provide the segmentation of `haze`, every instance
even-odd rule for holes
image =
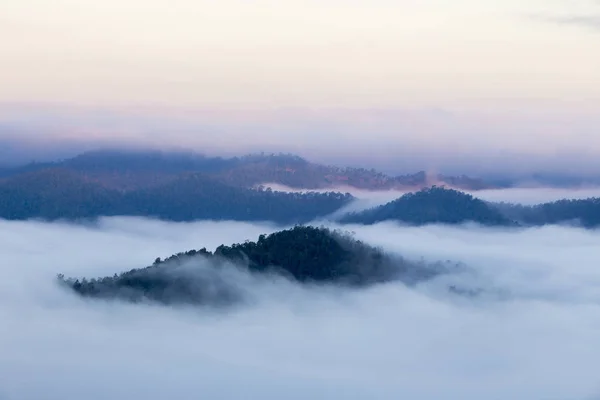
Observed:
[[[533,204],[561,199],[598,196],[600,180],[600,2],[596,0],[101,0],[2,0],[0,7],[0,169],[10,204],[35,209],[40,196],[50,192],[48,210],[60,209],[64,192],[68,211],[85,204],[126,196],[97,185],[94,176],[59,169],[14,175],[5,167],[66,158],[97,148],[182,150],[227,157],[255,152],[289,152],[326,165],[375,168],[389,174],[435,173],[479,177],[491,186],[507,184],[511,190],[480,190],[475,196],[484,200]],[[569,226],[494,229],[473,225],[407,227],[391,222],[367,226],[342,226],[361,241],[413,260],[460,263],[466,267],[410,287],[395,281],[361,289],[324,285],[302,285],[275,275],[251,275],[240,269],[210,270],[245,294],[248,301],[229,310],[86,300],[58,285],[55,276],[99,278],[141,267],[178,252],[252,240],[283,228],[269,223],[209,222],[173,223],[125,216],[78,223],[0,220],[1,279],[0,284],[0,400],[252,399],[469,400],[588,400],[600,398],[600,231]],[[237,193],[231,203],[245,211],[245,188],[221,191],[199,176],[197,186],[179,192],[181,174],[166,198],[192,199],[205,186],[214,193]],[[358,199],[337,213],[367,209],[398,197],[401,192],[353,192]],[[582,185],[578,190],[530,187],[538,183]],[[592,200],[580,208],[595,218]],[[445,214],[453,206],[440,202]]]
[[[263,0],[251,2],[236,0],[219,1],[109,0],[103,2],[63,0],[50,3],[40,0],[8,0],[3,3],[1,31],[3,54],[2,101],[100,102],[105,104],[160,103],[170,106],[192,104],[265,104],[277,106],[352,106],[365,107],[399,105],[463,104],[484,99],[535,99],[568,101],[597,100],[600,78],[600,50],[593,21],[600,13],[598,3],[592,0],[554,1],[461,1],[449,2],[440,0],[414,1]]]
[[[594,0],[477,1],[297,0],[224,1],[109,0],[101,2],[81,1],[5,0],[2,5],[0,20],[1,73],[0,80],[0,136],[43,142],[63,138],[78,142],[160,147],[175,146],[223,154],[253,151],[289,151],[339,164],[354,164],[405,172],[426,169],[475,174],[567,170],[583,175],[599,171],[600,127],[600,4]]]
[[[410,290],[397,282],[358,292],[332,288],[302,288],[284,280],[260,279],[250,288],[257,302],[228,312],[84,301],[54,285],[55,273],[79,276],[109,275],[150,263],[155,257],[204,246],[212,249],[221,243],[239,242],[275,230],[275,226],[225,222],[177,224],[130,218],[103,219],[96,227],[34,222],[0,222],[3,279],[0,284],[0,317],[4,323],[0,335],[0,396],[8,400],[33,399],[90,399],[163,398],[276,399],[479,399],[484,398],[536,400],[558,399],[587,400],[598,394],[597,366],[600,353],[599,274],[596,261],[600,256],[599,232],[560,227],[549,227],[521,230],[490,230],[471,226],[406,228],[391,224],[351,228],[358,238],[415,259],[463,261],[474,273],[445,277]],[[449,294],[443,286],[451,283],[484,290],[484,296],[471,298]],[[239,276],[241,286],[249,281]]]

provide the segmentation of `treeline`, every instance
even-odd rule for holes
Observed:
[[[85,181],[78,175],[69,171],[52,169],[23,175],[0,184],[0,219],[24,219],[37,218],[50,220],[61,219],[77,219],[124,215],[153,217],[176,221],[187,221],[204,219],[256,221],[267,220],[284,224],[303,223],[333,213],[354,199],[351,195],[338,193],[289,193],[233,187],[199,174],[191,174],[164,185],[125,192],[109,189],[91,181]]]
[[[408,284],[426,280],[447,270],[447,265],[410,262],[398,256],[389,254],[355,239],[349,234],[324,228],[297,226],[290,229],[259,237],[257,241],[230,245],[221,245],[213,253],[204,248],[174,255],[164,260],[157,258],[151,266],[102,278],[90,279],[65,278],[63,274],[58,276],[60,283],[84,297],[125,300],[134,302],[151,301],[167,304],[198,304],[227,305],[243,300],[243,293],[237,285],[233,275],[225,273],[233,268],[240,268],[251,274],[276,274],[300,283],[336,284],[354,287],[359,287],[399,279]]]
[[[128,190],[112,189],[93,179],[67,169],[52,168],[18,175],[0,181],[0,218],[18,220],[35,218],[49,220],[63,219],[72,220],[121,215],[152,217],[174,221],[215,220],[268,221],[287,225],[307,222],[328,217],[355,199],[349,194],[335,193],[296,193],[278,192],[263,188],[253,189],[227,184],[210,176],[198,173],[186,174],[155,186],[144,186]],[[412,193],[408,193],[389,203],[372,209],[343,216],[336,221],[341,223],[370,224],[386,221],[397,221],[408,225],[476,223],[487,226],[534,226],[563,223],[575,223],[588,228],[600,226],[600,199],[565,200],[533,206],[486,202],[461,191],[434,186]]]
[[[385,190],[397,188],[412,188],[428,186],[431,180],[444,182],[459,187],[474,190],[490,187],[485,182],[464,176],[456,177],[440,175],[430,176],[424,172],[399,176],[389,176],[373,169],[357,168],[343,168],[311,162],[297,155],[280,153],[264,153],[228,158],[207,156],[190,151],[112,150],[98,150],[84,153],[75,157],[54,162],[34,163],[14,168],[0,169],[0,179],[25,173],[42,171],[46,169],[59,168],[70,170],[101,181],[107,186],[119,189],[147,187],[191,173],[202,173],[222,182],[237,186],[250,187],[266,183],[276,183],[300,189],[320,189],[342,185],[371,190]]]
[[[342,223],[372,224],[387,221],[398,221],[409,225],[442,224],[460,224],[468,222],[473,222],[489,226],[514,226],[515,222],[487,203],[468,194],[459,191],[436,186],[412,193],[408,193],[389,203],[366,211],[349,214],[341,219]]]
[[[531,206],[506,203],[490,203],[456,190],[435,186],[416,192],[406,194],[391,202],[381,206],[361,212],[349,214],[340,219],[341,223],[372,224],[387,221],[396,221],[408,225],[447,224],[451,225],[472,222],[486,226],[500,226],[515,227],[540,226],[554,224],[573,224],[588,228],[594,228],[600,226],[600,199],[594,198],[579,200],[563,200]]]

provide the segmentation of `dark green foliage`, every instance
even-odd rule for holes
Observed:
[[[362,284],[375,280],[386,279],[391,272],[390,259],[381,250],[373,248],[342,233],[323,228],[305,227],[298,226],[292,229],[283,231],[267,236],[261,235],[257,242],[249,242],[227,246],[222,245],[216,249],[215,254],[231,260],[247,261],[251,271],[263,271],[278,266],[286,274],[301,282],[312,281],[328,281],[339,282],[343,281],[354,284]]]
[[[594,228],[600,226],[600,199],[596,198],[581,200],[564,200],[532,206],[503,203],[489,203],[462,192],[435,186],[415,193],[409,193],[385,205],[359,213],[354,213],[342,218],[340,222],[347,223],[372,224],[384,221],[397,221],[411,225],[420,225],[436,223],[447,224],[458,224],[468,222],[473,222],[488,226],[539,226],[551,224],[572,223],[588,228]]]
[[[269,235],[261,235],[256,242],[219,246],[214,253],[203,249],[174,255],[164,260],[156,259],[153,265],[142,269],[136,269],[114,276],[91,280],[66,278],[59,274],[59,280],[82,296],[102,298],[116,298],[131,301],[149,300],[167,304],[177,303],[226,305],[240,300],[243,296],[237,285],[225,271],[237,267],[253,274],[277,274],[302,283],[337,284],[355,286],[363,286],[398,279],[410,284],[433,277],[444,269],[439,266],[428,266],[423,263],[411,263],[397,256],[390,255],[354,239],[347,234],[322,228],[299,226]]]
[[[350,214],[341,220],[346,223],[354,223],[371,224],[389,220],[399,221],[411,225],[419,225],[435,223],[450,224],[458,224],[468,222],[474,222],[491,226],[509,226],[515,223],[485,202],[470,195],[456,190],[434,186],[414,193],[409,193],[385,205],[359,213]]]
[[[189,221],[203,219],[252,221],[267,220],[285,224],[306,222],[332,213],[352,201],[352,195],[336,193],[289,193],[250,189],[230,186],[200,174],[192,174],[155,188],[146,188],[125,192],[105,188],[101,185],[85,179],[73,172],[61,169],[51,169],[20,175],[0,183],[0,218],[11,219],[77,219],[119,215],[148,216],[177,221]]]
[[[204,219],[254,221],[268,220],[280,223],[303,223],[332,213],[353,200],[352,195],[337,193],[289,193],[258,189],[248,189],[226,185],[204,176],[196,174],[157,188],[139,190],[124,194],[126,208],[122,214],[148,216],[177,221],[186,221]]]
[[[58,170],[45,170],[40,172],[24,174],[17,179],[11,179],[0,184],[0,218],[17,220],[33,218],[50,219],[80,219],[101,216],[118,215],[118,206],[122,195],[116,191],[106,189],[93,183],[82,180],[75,173],[60,169]]]

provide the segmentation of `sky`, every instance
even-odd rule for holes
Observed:
[[[600,232],[555,226],[518,230],[489,229],[472,226],[433,226],[409,228],[391,224],[344,227],[355,231],[356,238],[412,260],[461,262],[469,272],[446,275],[410,288],[396,281],[364,289],[301,286],[280,278],[248,276],[242,272],[219,270],[220,276],[252,301],[234,309],[180,308],[84,300],[56,285],[56,273],[80,277],[106,276],[144,266],[161,257],[204,246],[213,251],[219,244],[239,243],[279,229],[272,225],[225,222],[170,223],[136,218],[107,218],[92,226],[0,220],[0,248],[3,258],[0,286],[0,349],[0,398],[7,400],[32,399],[62,400],[81,399],[197,399],[199,393],[208,398],[224,399],[386,399],[443,400],[449,399],[594,400],[600,395],[597,367],[600,356],[600,273],[596,265],[600,252]],[[450,284],[483,290],[484,295],[473,297],[452,296],[445,288]],[[198,260],[194,268],[210,268]]]
[[[547,168],[554,157],[563,160],[560,166],[577,162],[579,171],[597,170],[596,157],[600,151],[600,3],[596,0],[459,0],[453,1],[431,0],[255,0],[108,0],[100,2],[88,0],[3,0],[0,10],[0,42],[2,62],[0,81],[0,135],[7,136],[127,141],[162,146],[175,144],[215,152],[282,149],[322,158],[391,166],[401,157],[407,161],[396,169],[433,168],[468,170],[487,162],[490,170],[512,157],[524,167]],[[364,146],[372,146],[370,154],[364,155]]]

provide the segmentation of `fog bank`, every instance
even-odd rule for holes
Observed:
[[[435,281],[410,289],[396,282],[361,291],[303,287],[281,280],[266,279],[252,283],[256,302],[231,312],[85,301],[55,286],[53,279],[57,272],[78,276],[103,276],[147,265],[157,257],[205,246],[213,251],[217,245],[256,239],[259,234],[276,231],[276,226],[227,222],[176,224],[133,218],[110,218],[92,226],[0,221],[0,246],[4,278],[0,282],[0,316],[4,329],[0,330],[0,397],[9,400],[32,399],[195,399],[200,398],[237,399],[483,399],[589,399],[600,392],[597,370],[600,357],[600,269],[600,232],[553,226],[522,230],[493,230],[472,226],[407,228],[392,224],[347,227],[360,239],[411,258],[435,261],[449,259],[467,264],[474,272]],[[450,293],[443,287],[456,283],[483,290],[482,295],[471,298]]]

